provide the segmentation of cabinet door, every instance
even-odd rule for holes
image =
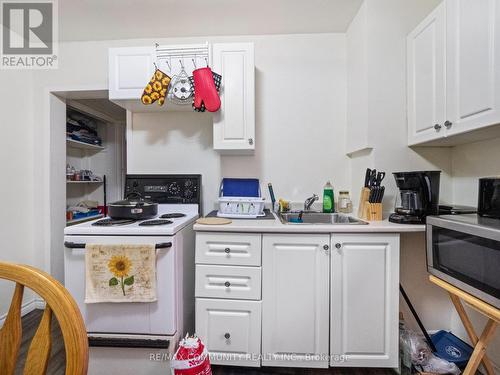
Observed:
[[[407,70],[408,144],[411,145],[443,137],[446,129],[443,124],[445,120],[446,98],[445,71],[446,67],[445,60],[446,50],[445,46],[446,34],[445,4],[440,4],[418,27],[407,36]]]
[[[255,146],[255,99],[254,68],[254,48],[253,43],[225,43],[213,45],[213,70],[222,75],[222,88],[220,93],[221,103],[221,109],[214,114],[214,150],[254,150]]]
[[[398,367],[398,358],[399,260],[399,234],[344,234],[333,235],[331,263],[332,267],[331,282],[331,329],[330,334],[331,366],[358,367]]]
[[[268,366],[301,367],[328,367],[329,298],[329,235],[300,235],[290,234],[276,235],[263,235],[263,279],[262,302],[263,306],[262,327],[262,348],[264,355],[261,365]]]
[[[447,10],[447,112],[448,128],[447,133],[451,135],[472,130],[500,122],[500,3],[496,0],[455,0],[446,2]]]
[[[126,47],[124,48],[113,48],[109,49],[109,97],[111,100],[115,99],[140,99],[146,85],[154,72],[154,63],[156,60],[155,52],[153,47]]]
[[[209,351],[211,363],[216,364],[244,366],[260,366],[261,305],[261,301],[249,301],[227,300],[196,298],[196,331],[198,335],[205,343]]]

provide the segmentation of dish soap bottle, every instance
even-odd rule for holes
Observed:
[[[331,184],[329,180],[324,187],[323,194],[323,212],[326,213],[330,213],[334,212],[334,192],[332,184]]]

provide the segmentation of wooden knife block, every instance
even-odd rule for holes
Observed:
[[[361,191],[359,208],[358,209],[358,218],[369,221],[379,221],[383,220],[382,211],[383,213],[383,208],[382,203],[369,203],[370,188],[363,187]]]

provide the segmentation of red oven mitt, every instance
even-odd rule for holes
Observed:
[[[195,91],[193,105],[195,109],[200,109],[204,103],[205,108],[210,112],[215,112],[220,109],[221,103],[215,84],[211,69],[208,67],[193,70],[193,76]]]

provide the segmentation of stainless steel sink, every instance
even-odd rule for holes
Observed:
[[[285,212],[278,215],[282,223],[287,224],[328,224],[351,225],[364,225],[368,224],[368,223],[345,214],[339,213],[325,213],[314,211],[293,211],[289,212]]]

